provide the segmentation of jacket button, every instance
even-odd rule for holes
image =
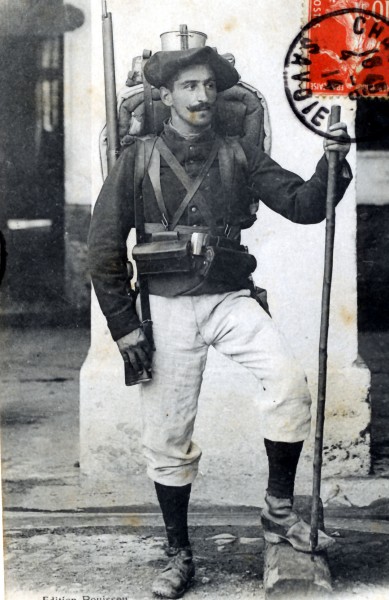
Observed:
[[[193,213],[197,212],[197,207],[193,206],[191,208],[191,212]]]

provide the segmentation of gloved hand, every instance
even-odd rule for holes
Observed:
[[[338,122],[329,127],[328,131],[332,136],[336,136],[338,138],[337,140],[325,138],[324,143],[324,148],[327,159],[327,161],[329,157],[329,153],[335,151],[339,153],[339,157],[340,161],[344,160],[350,149],[350,137],[347,131],[347,124],[340,122]]]
[[[117,344],[124,361],[128,362],[133,370],[137,373],[141,374],[144,370],[151,371],[152,349],[142,329],[138,328],[118,340],[117,339]]]

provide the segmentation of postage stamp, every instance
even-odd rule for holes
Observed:
[[[313,17],[302,28],[289,47],[285,60],[285,89],[290,104],[297,117],[306,125],[320,135],[329,135],[322,128],[329,111],[328,100],[333,101],[334,96],[347,98],[354,101],[360,98],[381,98],[389,96],[389,19],[380,12],[374,12],[365,8],[370,3],[361,3],[361,7],[355,7],[355,3],[344,1],[335,2],[318,0],[311,0],[309,8],[309,17]],[[374,8],[383,3],[371,2]]]

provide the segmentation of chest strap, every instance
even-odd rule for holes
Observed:
[[[187,174],[185,170],[161,138],[157,138],[149,165],[148,171],[165,227],[171,230],[175,228],[183,214],[193,197],[197,194],[196,199],[200,210],[205,220],[209,226],[213,226],[213,217],[207,202],[199,190],[200,187],[218,154],[222,142],[221,138],[216,138],[208,157],[201,169],[199,174],[194,180]],[[167,211],[162,192],[160,180],[160,156],[162,156],[168,165],[187,191],[187,193],[169,223]]]

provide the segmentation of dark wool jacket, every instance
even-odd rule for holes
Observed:
[[[234,162],[233,189],[228,199],[220,174],[217,157],[200,187],[200,191],[209,204],[215,225],[222,227],[226,222],[247,228],[253,221],[249,211],[253,199],[260,200],[273,210],[289,220],[302,224],[315,224],[325,219],[327,164],[325,156],[321,158],[311,179],[305,182],[297,175],[284,169],[258,148],[242,142],[242,147],[247,158],[248,172],[239,163]],[[124,336],[139,326],[139,320],[127,287],[127,254],[126,241],[130,231],[134,226],[134,175],[135,143],[125,149],[104,183],[94,210],[89,235],[89,267],[98,300],[114,340]],[[229,282],[203,282],[201,276],[195,273],[149,275],[149,293],[164,296],[193,295],[234,291]],[[190,176],[195,178],[210,152],[215,134],[210,130],[194,141],[184,139],[170,125],[166,125],[161,137]],[[186,190],[161,156],[161,188],[168,212],[171,217],[186,194]],[[143,182],[145,222],[161,223],[161,214],[147,173]],[[178,224],[194,227],[203,227],[207,225],[196,202],[195,194],[182,216]],[[349,165],[345,161],[338,171],[337,202],[341,199],[352,177]],[[231,211],[227,219],[226,211],[228,203]]]

